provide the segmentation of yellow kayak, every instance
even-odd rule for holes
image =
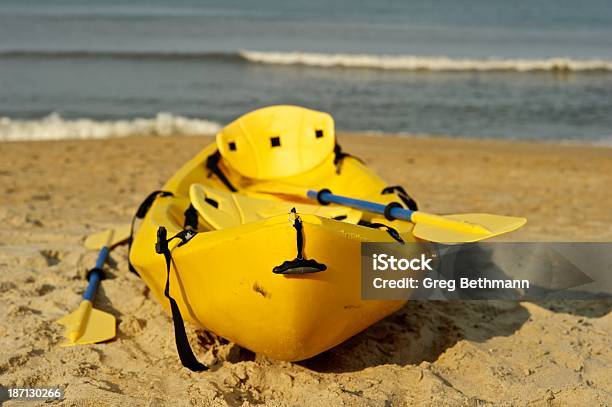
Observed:
[[[404,301],[365,301],[361,299],[360,243],[367,242],[417,241],[411,232],[413,224],[338,206],[322,206],[300,197],[306,189],[330,189],[335,193],[385,204],[399,202],[408,207],[416,206],[400,187],[390,187],[358,159],[342,152],[336,141],[333,120],[329,114],[294,106],[272,106],[246,114],[219,131],[215,143],[205,148],[186,164],[158,191],[150,195],[136,215],[143,219],[131,245],[129,261],[160,303],[173,315],[180,355],[182,346],[181,319],[213,332],[255,352],[280,360],[297,361],[314,356],[340,343],[402,307]]]

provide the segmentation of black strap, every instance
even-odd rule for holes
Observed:
[[[186,229],[197,230],[198,226],[198,213],[194,206],[190,203],[190,204],[187,208],[184,213],[184,218],[185,216],[183,228]]]
[[[341,173],[341,169],[342,165],[343,162],[346,157],[350,157],[354,158],[362,163],[363,163],[363,160],[350,154],[343,151],[340,145],[336,142],[335,146],[334,147],[334,164],[336,167],[336,173],[339,174]]]
[[[131,221],[130,236],[128,240],[128,264],[129,270],[133,273],[138,275],[137,271],[132,264],[130,260],[130,256],[133,239],[134,232],[134,228],[136,219],[143,219],[146,215],[157,197],[162,197],[173,196],[172,192],[160,190],[152,191],[139,206],[136,212]]]
[[[301,219],[296,215],[294,222],[293,226],[296,230],[296,238],[297,252],[296,259],[303,259],[303,247],[304,243],[303,236],[303,227]],[[291,213],[296,214],[296,209],[292,207]]]
[[[412,199],[402,186],[398,185],[390,186],[384,188],[381,192],[382,195],[388,194],[397,193],[398,197],[400,198],[407,208],[414,211],[418,210],[418,206],[416,202]]]
[[[181,361],[184,366],[192,371],[197,372],[208,370],[208,367],[199,362],[193,352],[189,343],[186,332],[183,319],[178,305],[170,294],[170,273],[172,261],[172,256],[168,244],[171,241],[177,238],[181,240],[180,245],[187,243],[197,233],[191,230],[184,230],[167,240],[167,230],[161,225],[157,232],[157,241],[155,249],[158,254],[163,254],[165,259],[167,275],[164,292],[165,297],[170,301],[172,316],[174,326],[175,340],[178,354]]]
[[[380,228],[384,228],[391,237],[398,242],[402,244],[406,243],[405,242],[397,230],[385,224],[379,223],[373,223],[366,221],[362,220],[358,222],[358,225],[363,226],[380,229]]]
[[[217,150],[207,158],[206,163],[206,168],[207,168],[222,181],[225,186],[232,192],[236,192],[238,191],[229,180],[219,167],[219,162],[221,159],[221,153]]]

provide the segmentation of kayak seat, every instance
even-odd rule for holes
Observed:
[[[263,108],[247,114],[229,124],[217,134],[216,141],[218,150],[225,161],[242,176],[255,180],[270,180],[288,177],[307,172],[322,163],[334,150],[335,142],[334,123],[330,114],[295,106],[282,105]]]
[[[241,194],[222,191],[200,184],[192,184],[190,188],[190,201],[204,221],[212,228],[216,230],[239,226],[243,224],[254,222],[274,216],[290,213],[293,208],[300,214],[312,214],[324,217],[331,218],[354,224],[358,223],[361,217],[361,212],[350,208],[337,206],[324,206],[282,201],[277,201],[253,198]]]

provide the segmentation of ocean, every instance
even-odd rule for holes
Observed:
[[[174,1],[114,0],[5,0],[0,3],[0,140],[50,139],[209,132],[248,111],[271,104],[296,104],[332,113],[338,130],[498,138],[558,140],[612,144],[612,3],[608,0],[526,0],[504,1],[483,0],[375,1],[262,0],[255,2],[178,0]]]

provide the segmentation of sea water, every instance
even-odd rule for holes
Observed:
[[[269,104],[297,104],[333,113],[339,130],[374,131],[458,136],[568,140],[605,143],[612,139],[612,3],[608,0],[513,0],[360,1],[276,0],[243,1],[45,0],[3,0],[0,9],[0,139],[103,137],[134,135],[196,134],[212,131],[244,112]]]

